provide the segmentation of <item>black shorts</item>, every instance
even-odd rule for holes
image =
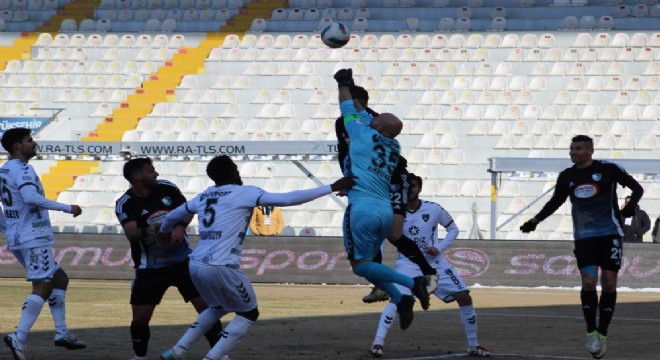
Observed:
[[[408,174],[404,172],[394,172],[391,178],[390,187],[390,199],[393,213],[405,216],[407,207],[408,199],[409,184],[408,179]]]
[[[617,235],[589,238],[575,241],[575,246],[574,253],[577,260],[578,268],[582,269],[589,266],[598,266],[602,269],[612,271],[618,271],[621,267],[621,262],[623,250],[623,240],[621,236]]]
[[[148,305],[159,304],[167,289],[171,286],[175,286],[186,302],[192,299],[200,296],[191,279],[188,265],[188,260],[167,267],[156,269],[140,269],[136,270],[136,276],[132,283],[130,305]]]

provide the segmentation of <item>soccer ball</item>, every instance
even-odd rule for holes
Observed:
[[[333,22],[324,29],[321,34],[321,39],[325,45],[331,48],[338,48],[342,47],[348,43],[350,39],[350,33],[347,27],[341,23]]]

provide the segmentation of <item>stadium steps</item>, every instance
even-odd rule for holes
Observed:
[[[176,100],[175,91],[181,80],[186,75],[204,73],[204,62],[213,48],[221,45],[225,37],[215,34],[200,42],[200,46],[193,48],[182,48],[155,73],[150,76],[148,80],[142,83],[142,87],[137,89],[135,94],[129,95],[126,101],[122,102],[119,108],[114,109],[111,115],[105,118],[104,122],[98,125],[96,130],[89,132],[88,136],[81,139],[83,141],[120,141],[124,133],[129,130],[135,129],[139,120],[149,115],[153,108],[154,104],[162,102],[172,102]]]
[[[288,7],[288,0],[265,0],[257,2],[251,2],[247,4],[245,8],[240,9],[239,13],[236,15],[224,25],[220,28],[220,32],[243,33],[249,30],[254,19],[259,18],[267,19],[271,18],[272,11],[278,8]]]
[[[53,16],[41,26],[36,29],[36,32],[49,32],[54,34],[58,32],[64,19],[74,19],[78,25],[84,19],[93,19],[94,15],[94,9],[102,4],[100,0],[77,0],[77,1],[64,4],[63,8],[57,10],[55,15]]]
[[[49,171],[41,176],[42,183],[44,187],[45,196],[50,199],[56,199],[59,193],[72,187],[75,179],[78,176],[87,174],[98,173],[99,165],[99,161],[69,160],[62,160],[64,161],[59,161],[53,166],[49,168]]]
[[[0,47],[0,71],[5,70],[6,65],[9,60],[25,60],[30,59],[31,47],[33,45],[36,43],[38,37],[38,33],[22,33],[20,38],[19,38],[14,41],[12,46],[4,46]]]

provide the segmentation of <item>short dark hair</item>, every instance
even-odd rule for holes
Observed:
[[[149,165],[153,165],[152,159],[148,157],[142,157],[136,158],[131,159],[124,164],[123,171],[123,175],[126,180],[131,184],[131,178],[137,171],[141,170],[144,166]]]
[[[355,99],[363,100],[367,102],[369,101],[369,95],[368,91],[364,88],[360,86],[354,85],[356,86],[352,86],[348,89],[350,89],[351,96],[354,100]]]
[[[226,155],[221,155],[213,158],[208,164],[206,168],[206,172],[209,178],[217,184],[223,184],[234,183],[239,185],[243,185],[239,175],[237,180],[235,175],[238,174],[238,167],[230,157]]]
[[[423,186],[423,181],[421,177],[413,173],[408,173],[408,183],[410,184],[414,181],[418,182],[421,189]]]
[[[586,135],[578,135],[574,137],[573,137],[571,141],[574,142],[585,142],[589,143],[593,148],[593,139],[590,137]]]
[[[23,127],[19,127],[17,128],[13,128],[6,131],[2,136],[1,143],[3,148],[11,155],[13,150],[13,146],[14,144],[22,142],[24,138],[31,134],[31,130]]]

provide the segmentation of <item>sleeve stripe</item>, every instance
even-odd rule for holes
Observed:
[[[18,187],[19,191],[22,187],[29,185],[35,186],[38,190],[38,186],[35,183],[27,182],[22,184]]]
[[[187,212],[192,213],[190,214],[195,214],[195,212],[190,210],[188,206],[188,202],[186,202],[185,201],[184,206]]]

